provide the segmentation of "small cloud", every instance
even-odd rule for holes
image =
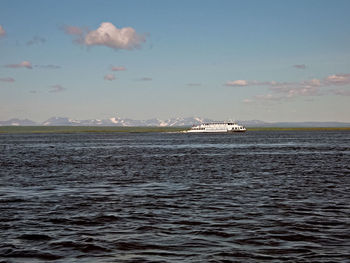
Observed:
[[[51,90],[49,90],[49,92],[54,93],[62,92],[66,90],[65,88],[60,85],[56,84],[58,85],[53,85],[51,86]]]
[[[194,87],[201,86],[201,83],[188,83],[187,86]]]
[[[224,84],[226,86],[230,86],[234,87],[238,86],[236,87],[248,86],[248,82],[245,80],[236,80],[234,81],[229,81]]]
[[[140,34],[136,33],[135,29],[131,27],[118,28],[109,22],[102,22],[100,27],[95,30],[90,31],[85,28],[82,28],[74,26],[64,26],[63,30],[66,34],[75,36],[76,38],[74,42],[87,46],[94,46],[99,45],[109,47],[117,50],[119,49],[132,50],[140,47],[142,43],[146,41],[145,36]]]
[[[10,83],[15,82],[15,81],[16,80],[10,77],[5,77],[7,78],[0,78],[0,81],[5,82],[12,82]]]
[[[6,35],[6,31],[4,29],[2,25],[0,25],[0,38],[5,36]]]
[[[74,36],[76,38],[72,41],[75,43],[82,45],[84,44],[84,36],[87,34],[88,30],[86,27],[82,27],[72,26],[65,25],[64,27],[63,25],[63,31],[68,35]]]
[[[83,35],[85,30],[82,28],[75,26],[69,26],[65,25],[63,28],[64,32],[69,35],[75,35],[80,36],[78,35]]]
[[[33,68],[30,62],[28,61],[22,61],[21,63],[17,64],[11,64],[5,65],[5,67],[10,68],[24,68],[31,69]]]
[[[152,78],[148,77],[143,77],[136,80],[140,81],[152,81]]]
[[[309,80],[301,82],[301,85],[305,86],[309,86],[318,87],[322,85],[321,81],[318,79],[313,79]]]
[[[34,36],[31,40],[27,41],[26,45],[29,46],[38,44],[42,44],[46,42],[46,39],[42,37],[38,36]]]
[[[304,64],[295,64],[297,65],[293,65],[294,68],[301,69],[306,69],[306,65]]]
[[[44,69],[57,69],[61,68],[61,66],[49,64],[50,65],[36,65],[33,67]]]
[[[301,86],[303,87],[290,88],[287,93],[287,97],[304,96],[313,96],[320,95],[319,90],[319,88],[314,86]]]
[[[126,68],[122,66],[112,66],[111,69],[113,71],[126,71]]]
[[[104,76],[104,80],[106,80],[111,81],[116,79],[114,74],[108,74]]]
[[[350,84],[350,74],[333,74],[335,75],[331,75],[324,79],[326,84],[335,85],[345,85]]]
[[[329,76],[322,79],[314,79],[296,82],[292,82],[260,81],[250,81],[242,80],[230,81],[225,84],[227,86],[263,86],[268,88],[273,94],[257,95],[251,99],[247,99],[242,102],[248,103],[255,102],[278,101],[295,98],[296,97],[310,97],[324,95],[328,94],[330,92],[336,95],[346,96],[350,96],[350,91],[345,89],[337,89],[325,91],[325,88],[332,86],[343,86],[350,85],[350,73],[346,74],[334,74]]]
[[[30,90],[29,93],[34,94],[38,93],[37,92],[36,90]]]

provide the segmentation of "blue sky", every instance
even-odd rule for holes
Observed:
[[[276,1],[66,1],[32,1],[2,0],[0,11],[0,121],[15,117],[43,121],[52,116],[66,116],[77,119],[106,118],[118,116],[138,119],[198,116],[221,120],[229,119],[277,121],[350,121],[350,1]]]

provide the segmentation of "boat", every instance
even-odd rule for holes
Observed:
[[[216,122],[214,123],[204,123],[197,125],[192,126],[191,129],[187,130],[186,133],[222,133],[241,132],[245,132],[246,128],[243,126],[233,122]]]

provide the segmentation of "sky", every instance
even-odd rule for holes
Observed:
[[[231,0],[150,0],[146,1],[38,0],[0,0],[0,121],[12,118],[26,118],[40,122],[54,116],[82,119],[103,119],[113,117],[139,119],[185,117],[195,116],[220,120],[305,121],[337,121],[350,122],[350,1],[296,0],[235,1]]]

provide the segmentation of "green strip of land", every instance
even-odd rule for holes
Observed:
[[[7,133],[11,134],[20,133],[113,133],[124,132],[135,133],[158,132],[178,132],[190,129],[187,127],[130,127],[92,126],[0,126],[0,133]],[[288,127],[284,128],[278,127],[253,127],[251,128],[247,128],[247,132],[254,131],[350,131],[350,127]]]

